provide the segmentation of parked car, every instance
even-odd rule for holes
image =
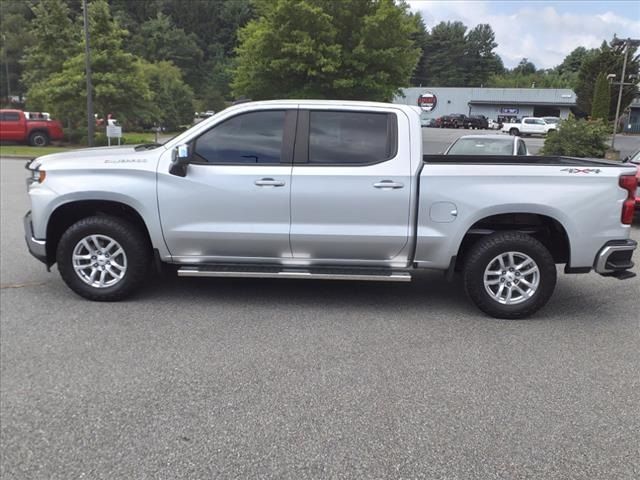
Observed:
[[[49,267],[57,263],[59,273],[71,290],[92,301],[113,301],[123,299],[145,283],[149,265],[175,264],[178,276],[408,281],[422,268],[446,271],[449,278],[461,270],[467,294],[484,313],[502,318],[521,318],[533,314],[549,300],[556,284],[557,264],[565,264],[565,273],[595,272],[622,279],[633,276],[631,259],[637,243],[629,238],[633,206],[620,201],[622,189],[630,195],[635,191],[635,168],[620,163],[564,157],[423,155],[420,115],[411,105],[345,101],[282,100],[238,104],[200,123],[164,144],[77,150],[40,157],[29,163],[31,211],[23,218],[28,250]]]
[[[549,132],[557,130],[557,126],[552,124],[547,124],[542,118],[530,117],[524,117],[520,122],[510,123],[504,123],[502,127],[502,132],[512,135],[520,135],[524,136],[529,135],[539,135],[546,136]]]
[[[560,121],[560,118],[558,117],[550,116],[542,117],[542,119],[548,124],[557,126],[556,127],[556,128]]]
[[[433,119],[427,119],[423,120],[422,126],[425,127],[431,128],[435,128],[437,125],[437,120],[432,118]]]
[[[526,145],[523,139],[519,137],[507,137],[496,134],[490,135],[469,135],[460,137],[452,143],[444,153],[446,155],[514,155],[525,156],[529,155]]]
[[[0,141],[27,143],[30,145],[40,147],[48,145],[53,140],[62,140],[63,136],[63,128],[59,121],[49,119],[44,114],[40,113],[39,117],[33,112],[26,112],[19,110],[5,109],[0,111]]]
[[[467,120],[467,116],[463,114],[452,114],[441,117],[441,128],[459,128],[464,127],[465,121]]]
[[[499,122],[492,119],[488,119],[488,128],[494,130],[500,130],[502,127],[502,122]]]
[[[473,116],[467,117],[464,121],[464,129],[488,129],[489,127],[488,121],[486,117],[482,115]]]

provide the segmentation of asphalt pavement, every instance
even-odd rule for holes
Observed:
[[[78,297],[65,286],[54,268],[51,274],[27,253],[20,220],[28,207],[22,161],[1,158],[0,317],[0,476],[4,479],[174,479],[249,478],[300,479],[632,479],[640,477],[640,279],[621,281],[590,275],[561,276],[552,301],[531,320],[507,321],[487,318],[465,298],[459,280],[449,285],[439,273],[426,273],[410,284],[345,283],[318,281],[151,278],[141,294],[122,303],[93,303]],[[632,236],[640,241],[640,228],[634,227]]]

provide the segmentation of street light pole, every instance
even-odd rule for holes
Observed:
[[[620,87],[618,97],[615,117],[614,124],[612,140],[611,145],[611,150],[614,150],[616,133],[617,133],[617,129],[620,109],[621,105],[622,97],[625,81],[626,67],[630,45],[630,41],[631,40],[627,39],[624,44],[625,52],[622,71],[622,75],[620,83]]]
[[[88,17],[87,0],[83,0],[83,18],[84,26],[85,48],[85,61],[86,79],[87,101],[87,116],[88,138],[88,147],[94,147],[94,139],[95,121],[93,105],[92,88],[91,63],[90,61],[89,24]]]

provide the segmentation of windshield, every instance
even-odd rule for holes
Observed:
[[[453,144],[447,154],[452,155],[513,155],[513,141],[509,138],[502,139],[476,138],[461,138]]]
[[[544,120],[547,124],[557,124],[559,123],[559,119],[554,117],[545,117]]]

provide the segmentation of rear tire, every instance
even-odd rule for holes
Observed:
[[[87,299],[97,301],[118,301],[131,295],[142,285],[146,277],[151,258],[151,249],[145,234],[135,225],[121,218],[106,216],[91,216],[78,221],[65,231],[58,244],[56,255],[59,271],[64,281],[74,292]]]
[[[547,303],[555,289],[557,274],[555,263],[548,249],[540,242],[531,236],[517,232],[501,232],[492,234],[478,241],[471,250],[464,265],[464,285],[467,294],[479,309],[492,317],[506,319],[521,319],[532,315]]]
[[[49,145],[49,136],[44,132],[32,132],[29,137],[29,145],[37,147],[43,147]]]
[[[515,128],[513,128],[509,130],[509,134],[513,136],[518,136],[519,134],[519,130]]]

